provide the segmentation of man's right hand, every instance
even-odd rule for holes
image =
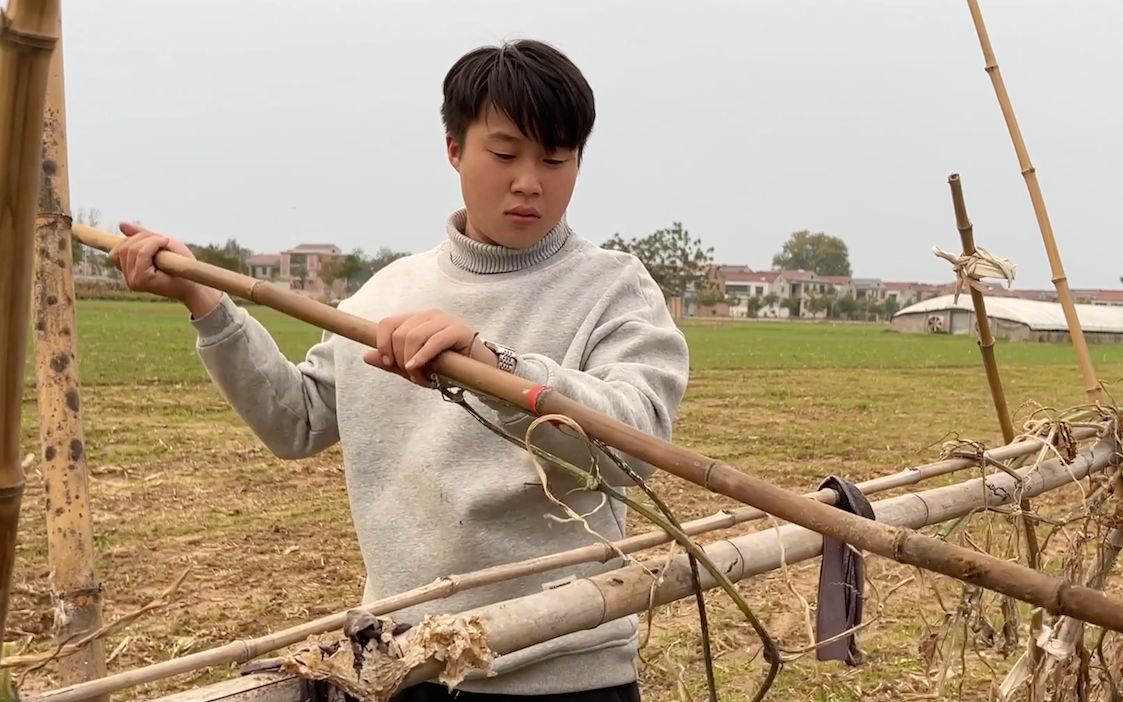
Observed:
[[[126,239],[112,249],[109,255],[110,260],[122,273],[130,290],[141,292],[147,292],[177,300],[187,306],[193,318],[199,319],[215,308],[221,299],[222,292],[189,280],[175,277],[161,271],[156,267],[154,259],[159,251],[166,250],[194,260],[194,255],[186,245],[176,239],[152,232],[130,223],[121,223],[120,228]]]

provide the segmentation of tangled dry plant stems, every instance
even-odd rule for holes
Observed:
[[[992,682],[992,692],[997,699],[1061,702],[1115,702],[1123,698],[1120,686],[1119,652],[1123,649],[1123,636],[1061,616],[1028,633],[1022,655],[1002,681],[995,668],[996,657],[1007,659],[1021,648],[1021,614],[1009,599],[968,585],[959,585],[958,605],[951,611],[938,599],[945,613],[936,628],[926,623],[929,634],[920,648],[930,670],[938,663],[938,673],[932,684],[937,697],[962,699],[969,672],[969,660],[978,662]],[[1030,473],[1052,456],[1067,466],[1076,455],[1079,443],[1072,432],[1097,420],[1104,428],[1100,436],[1114,438],[1116,471],[1071,483],[1078,488],[1077,504],[1060,518],[998,509],[976,510],[943,531],[943,536],[967,547],[1013,559],[1025,558],[1015,517],[1024,516],[1051,527],[1041,541],[1041,570],[1061,571],[1067,580],[1102,590],[1123,544],[1123,462],[1119,409],[1100,405],[1087,405],[1060,412],[1041,406],[1032,412],[1017,440],[1044,439],[1029,468]],[[946,455],[964,456],[973,454],[982,459],[982,445],[958,440],[945,445]],[[1024,459],[1016,459],[1011,466],[999,466],[980,460],[981,465],[1010,470]],[[1030,656],[1030,640],[1044,652],[1040,657]],[[1044,613],[1034,610],[1035,621],[1044,621]],[[946,687],[952,676],[957,678],[953,690]]]
[[[26,676],[59,659],[74,655],[82,651],[92,643],[114,635],[127,628],[146,615],[169,606],[174,600],[176,595],[192,568],[189,566],[166,588],[160,594],[138,609],[122,616],[75,641],[62,641],[51,651],[5,657],[0,665],[4,668],[24,668],[17,681],[17,688],[21,687]],[[126,642],[122,642],[118,649],[122,648]]]

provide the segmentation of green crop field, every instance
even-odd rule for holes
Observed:
[[[90,467],[97,566],[109,620],[130,613],[154,598],[186,568],[191,572],[169,606],[144,616],[108,639],[115,672],[280,628],[356,604],[362,588],[362,566],[353,536],[338,448],[301,461],[279,461],[257,442],[210,384],[193,350],[194,334],[181,307],[159,302],[80,301],[78,335],[84,428]],[[690,321],[683,324],[692,353],[692,382],[676,426],[676,442],[794,490],[811,490],[830,473],[858,481],[935,459],[943,441],[959,436],[995,445],[999,438],[977,348],[971,339],[890,333],[884,325],[811,323]],[[918,699],[935,693],[942,664],[924,656],[959,592],[955,584],[870,556],[869,625],[859,637],[867,661],[859,668],[816,662],[812,653],[786,665],[771,699],[874,700]],[[36,651],[49,650],[52,609],[48,577],[42,480],[32,467],[21,522],[9,634]],[[704,680],[690,600],[657,609],[641,666],[645,697],[652,700],[704,699]],[[1070,346],[999,343],[998,354],[1011,408],[1019,425],[1038,406],[1068,407],[1082,402],[1081,382]],[[809,643],[802,596],[814,607],[818,565],[812,561],[738,586],[764,622],[789,651]],[[721,699],[748,699],[763,672],[755,637],[723,594],[708,597]],[[989,680],[1007,670],[1014,660],[989,649],[966,654],[967,673],[948,672],[943,691],[969,699],[989,699]],[[730,502],[661,475],[652,483],[683,519],[711,514]],[[251,307],[292,361],[320,336],[316,329],[260,307]],[[237,674],[231,666],[144,687],[114,699],[153,695]],[[35,452],[38,439],[33,357],[28,358],[23,430],[26,451]],[[1099,375],[1108,383],[1123,378],[1123,346],[1092,346]],[[27,676],[25,690],[56,684],[51,665]],[[1075,487],[1051,495],[1047,504],[1059,509],[1080,497]],[[997,539],[1010,533],[1005,517],[986,523]],[[772,528],[766,520],[739,529]]]

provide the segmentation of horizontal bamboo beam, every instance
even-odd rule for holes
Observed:
[[[664,531],[655,530],[621,539],[610,544],[595,543],[562,552],[459,574],[451,574],[426,585],[360,605],[373,615],[384,615],[403,608],[448,597],[470,589],[588,562],[607,562],[622,553],[631,554],[667,543],[672,539]],[[173,659],[114,674],[98,682],[99,689],[115,692],[215,666],[242,663],[324,633],[343,628],[348,609],[253,639],[236,641]],[[893,474],[858,483],[857,487],[868,495],[917,484],[923,481],[980,465],[975,459],[955,458],[907,468]],[[683,523],[683,531],[692,536],[734,526],[765,517],[765,513],[753,507],[742,507]],[[995,448],[983,453],[982,462],[1001,462],[1040,451],[1045,442],[1037,437]],[[825,489],[805,494],[809,498],[832,505],[837,498],[836,491]],[[1103,430],[1093,427],[1079,427],[1073,430],[1074,439],[1083,440],[1097,436]]]
[[[934,571],[1038,606],[1053,614],[1063,614],[1118,631],[1123,631],[1123,600],[983,553],[979,553],[907,530],[875,522],[797,495],[733,467],[645,433],[629,425],[588,408],[549,388],[544,388],[463,355],[445,351],[432,362],[431,371],[468,390],[496,398],[538,415],[557,414],[571,418],[591,437],[673,475],[773,515],[851,545],[914,566]],[[158,253],[154,262],[162,271],[234,294],[285,313],[356,342],[375,348],[377,341],[377,323],[249,277],[164,250]],[[82,242],[109,251],[124,238],[75,224],[73,231]]]
[[[663,569],[652,594],[652,572],[657,572],[662,563],[655,561],[607,572],[551,590],[463,612],[462,617],[478,616],[483,621],[489,647],[496,655],[493,668],[518,665],[518,661],[506,662],[504,656],[515,656],[540,643],[596,627],[619,618],[687,597],[694,592],[687,556],[680,556]],[[978,478],[953,485],[900,496],[873,503],[877,522],[913,530],[959,517],[983,507],[997,507],[1011,503],[1018,490],[1018,481],[1007,473],[997,473],[987,478]],[[774,529],[763,530],[705,546],[705,551],[714,564],[734,582],[819,556],[822,548],[821,534],[790,524]],[[1118,448],[1109,441],[1104,441],[1083,452],[1069,466],[1056,459],[1039,466],[1018,471],[1026,480],[1022,491],[1029,498],[1073,482],[1111,466]],[[435,678],[443,665],[431,660],[411,671],[399,690]],[[701,586],[710,590],[718,584],[708,572],[702,571]],[[403,646],[408,646],[409,631],[404,635]]]

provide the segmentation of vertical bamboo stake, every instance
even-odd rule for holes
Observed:
[[[1068,283],[1035,170],[1031,162],[995,57],[977,0],[967,0],[980,43],[985,62],[985,69],[991,79],[999,104],[1007,125],[1035,213],[1051,268],[1052,278],[1062,306],[1085,385],[1085,392],[1091,402],[1106,402],[1107,398],[1096,375],[1081,325],[1074,306]]]
[[[46,497],[47,542],[56,636],[64,642],[101,627],[101,593],[95,570],[85,442],[81,420],[72,255],[62,31],[61,22],[58,28],[59,42],[50,62],[42,143],[42,160],[34,264],[33,305],[42,470]],[[106,671],[104,642],[99,638],[76,654],[59,660],[60,678],[69,685],[105,676]]]
[[[993,402],[1005,444],[1013,443],[1015,435],[994,351],[995,339],[991,331],[983,292],[972,286],[970,292],[979,330],[979,345]],[[948,179],[951,190],[957,226],[964,256],[970,256],[976,253],[972,222],[967,214],[959,174],[951,174]],[[1026,539],[1027,565],[1034,570],[1038,570],[1040,549],[1033,522],[1025,516],[1033,510],[1029,499],[1021,499],[1019,506],[1021,513],[1020,522]],[[1042,612],[1038,611],[1033,614],[1028,649],[1031,661],[1035,663],[1040,657],[1035,638],[1043,622]]]
[[[25,480],[20,458],[20,415],[27,334],[34,225],[46,83],[51,53],[55,45],[59,10],[59,0],[10,0],[7,10],[0,19],[0,643],[5,636],[20,509]]]
[[[993,402],[1005,443],[1012,443],[1014,436],[1014,432],[994,352],[995,340],[991,332],[983,294],[979,289],[969,287],[979,329],[979,345]],[[957,226],[961,241],[964,256],[971,256],[977,252],[973,236],[973,226],[967,214],[959,174],[951,174],[948,179],[952,194]]]

